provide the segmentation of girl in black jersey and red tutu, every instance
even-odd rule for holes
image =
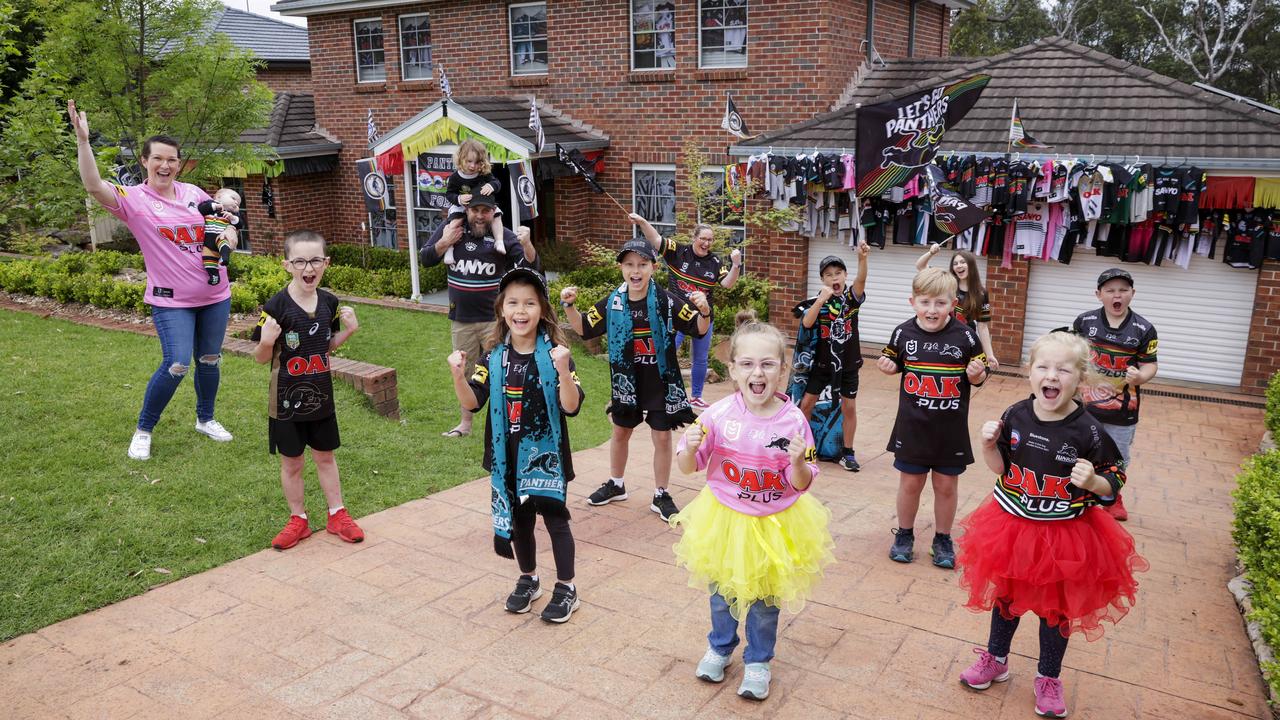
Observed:
[[[1033,686],[1037,715],[1064,718],[1067,712],[1059,674],[1070,634],[1080,632],[1090,641],[1102,637],[1101,621],[1118,622],[1133,605],[1138,585],[1132,574],[1150,567],[1136,551],[1133,538],[1108,514],[1096,506],[1113,503],[1125,480],[1120,453],[1112,440],[1075,397],[1088,369],[1089,350],[1082,337],[1056,331],[1037,340],[1030,351],[1032,397],[1009,407],[1000,420],[987,422],[982,428],[983,456],[989,468],[1000,474],[993,496],[960,523],[966,532],[959,540],[958,562],[971,611],[991,611],[991,628],[987,650],[975,649],[980,658],[959,676],[962,684],[978,691],[1009,679],[1007,655],[1021,615],[1030,611],[1039,617],[1040,658]]]

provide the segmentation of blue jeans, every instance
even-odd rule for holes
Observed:
[[[767,663],[774,657],[780,609],[759,600],[749,608],[746,620],[746,646],[743,656],[744,663]],[[718,592],[712,594],[710,598],[712,629],[708,636],[709,645],[717,653],[726,656],[731,655],[739,642],[737,631],[739,623],[732,615],[724,598]]]
[[[197,361],[195,368],[196,415],[199,422],[213,420],[215,400],[220,379],[221,349],[229,318],[230,298],[204,307],[186,308],[152,307],[152,318],[162,347],[162,361],[148,383],[137,426],[139,430],[151,432],[191,365],[193,354]]]
[[[709,352],[711,345],[714,326],[713,322],[708,325],[707,333],[701,338],[692,338],[692,346],[691,357],[692,361],[691,376],[691,398],[701,398],[707,373]],[[677,332],[675,342],[677,348],[683,344],[685,336],[682,332]]]

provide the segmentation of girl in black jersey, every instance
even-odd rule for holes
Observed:
[[[1136,551],[1133,539],[1111,516],[1096,506],[1113,503],[1125,479],[1119,449],[1075,396],[1090,363],[1088,345],[1081,337],[1056,331],[1040,339],[1031,347],[1031,397],[1007,408],[1001,420],[988,422],[982,427],[983,455],[989,469],[1000,474],[993,496],[961,523],[966,532],[959,540],[958,564],[971,611],[991,611],[991,628],[987,649],[974,648],[980,658],[959,676],[962,684],[978,691],[1009,678],[1007,655],[1021,615],[1030,611],[1039,617],[1040,658],[1034,688],[1037,715],[1065,718],[1067,711],[1059,675],[1069,635],[1079,631],[1090,641],[1102,637],[1101,621],[1117,622],[1132,607],[1138,586],[1132,574],[1150,567]]]

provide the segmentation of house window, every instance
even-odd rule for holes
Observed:
[[[356,68],[358,82],[384,82],[386,77],[385,66],[385,56],[382,29],[382,22],[380,18],[354,20]]]
[[[723,167],[705,167],[702,172],[703,179],[710,182],[710,189],[705,206],[698,209],[698,222],[729,230],[728,242],[734,246],[740,246],[745,239],[746,234],[740,198],[736,200],[726,196],[724,171]]]
[[[748,0],[699,0],[699,14],[700,68],[747,67],[747,10]]]
[[[514,4],[509,6],[509,17],[512,75],[536,74],[545,74],[548,70],[546,19],[546,2]]]
[[[631,11],[632,53],[632,70],[675,68],[674,20],[675,8],[673,0],[632,0]]]
[[[432,58],[432,45],[429,16],[425,14],[399,16],[399,21],[401,56],[401,68],[402,78],[406,80],[433,79]]]
[[[230,189],[236,192],[241,198],[240,210],[237,214],[239,222],[236,226],[238,237],[236,252],[251,253],[251,237],[248,219],[248,200],[245,196],[244,185],[244,180],[240,178],[222,178],[221,187]]]
[[[676,227],[675,209],[676,205],[675,179],[676,174],[674,165],[633,165],[633,210],[647,220],[665,237],[674,234]],[[639,229],[635,228],[634,235],[640,237]]]

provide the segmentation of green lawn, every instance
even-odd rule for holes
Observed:
[[[184,381],[156,429],[150,462],[129,461],[125,454],[148,378],[160,359],[156,339],[0,310],[0,359],[4,364],[0,396],[0,505],[6,511],[0,529],[0,642],[10,638],[266,548],[288,514],[279,487],[278,460],[266,453],[267,368],[243,357],[225,357],[216,415],[237,437],[225,446],[194,433],[194,390]],[[482,476],[480,431],[460,441],[439,436],[457,421],[456,401],[444,359],[449,351],[449,325],[442,315],[359,306],[361,329],[339,355],[397,368],[402,422],[378,417],[361,395],[343,383],[334,383],[344,444],[337,454],[347,503],[356,518]],[[588,400],[569,428],[575,450],[596,445],[609,437],[603,411],[609,395],[607,364],[577,351],[575,357]],[[308,508],[319,518],[325,504],[308,466]]]

